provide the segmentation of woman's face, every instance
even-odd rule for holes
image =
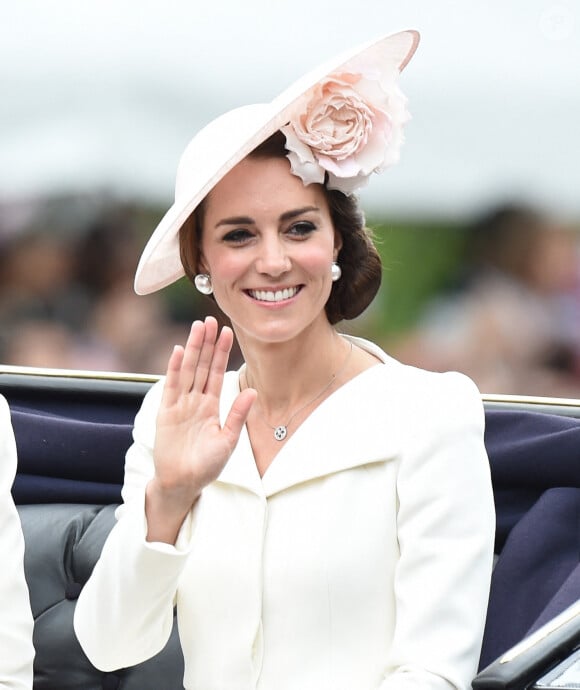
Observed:
[[[246,158],[218,183],[206,199],[202,233],[201,260],[204,270],[211,275],[216,300],[221,309],[230,319],[239,337],[253,338],[267,342],[283,342],[291,339],[322,320],[327,323],[324,308],[331,292],[331,265],[338,255],[341,240],[334,229],[324,191],[319,185],[304,186],[301,179],[291,174],[288,160],[280,158]]]

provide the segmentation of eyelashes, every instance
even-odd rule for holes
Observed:
[[[229,244],[242,244],[252,238],[253,235],[248,230],[242,229],[237,229],[229,232],[223,237],[223,241]]]
[[[255,231],[243,228],[237,228],[226,233],[223,237],[223,242],[232,245],[242,245],[251,241],[256,235]],[[314,232],[317,228],[315,224],[309,221],[298,221],[289,226],[283,233],[293,238],[304,239]]]
[[[316,226],[312,222],[308,221],[300,221],[295,223],[290,227],[289,232],[294,235],[297,235],[302,237],[307,236],[316,230]]]

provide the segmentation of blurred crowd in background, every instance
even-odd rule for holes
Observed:
[[[172,304],[162,293],[139,298],[133,291],[133,276],[144,241],[141,236],[142,212],[138,207],[98,197],[88,198],[54,198],[26,204],[5,204],[0,207],[0,363],[12,365],[152,373],[162,373],[172,345],[186,338],[189,321],[196,316],[196,303],[192,301],[190,314],[176,314]]]
[[[464,251],[446,286],[427,300],[416,323],[391,349],[401,360],[433,370],[459,370],[472,377],[482,391],[490,393],[552,396],[580,398],[580,239],[574,227],[527,205],[506,204],[488,210],[478,216],[464,230]]]
[[[0,364],[162,374],[172,346],[185,340],[192,319],[210,312],[217,315],[215,307],[184,281],[169,289],[146,297],[133,293],[133,276],[141,250],[162,212],[97,196],[0,204]],[[381,332],[366,333],[367,322],[350,324],[347,331],[371,336],[402,361],[435,370],[460,370],[470,375],[484,392],[572,397],[580,397],[580,258],[578,229],[527,204],[511,204],[488,208],[461,227],[461,250],[441,282],[423,299],[413,320],[402,330],[391,325],[387,313],[379,320]],[[402,266],[417,279],[428,257]],[[383,290],[388,290],[390,302],[397,299],[397,285],[391,285],[389,271],[385,271]],[[388,310],[388,302],[378,299],[379,309]],[[238,353],[234,352],[231,366],[237,366]],[[389,243],[381,251],[389,253]]]

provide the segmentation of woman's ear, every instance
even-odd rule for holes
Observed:
[[[338,255],[343,245],[342,237],[340,233],[341,232],[339,232],[335,230],[334,237],[334,248],[333,257],[334,261],[336,261],[338,257]]]
[[[197,265],[197,273],[211,274],[207,266],[204,256],[200,253],[198,258]]]

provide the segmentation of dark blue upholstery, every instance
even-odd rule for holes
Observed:
[[[515,410],[491,410],[486,412],[486,428],[485,441],[491,465],[497,516],[497,538],[496,551],[501,551],[509,533],[514,526],[546,490],[555,487],[569,487],[580,488],[580,422],[577,418]]]
[[[120,490],[123,480],[124,455],[131,442],[132,423],[122,422],[95,422],[18,407],[12,410],[12,420],[17,443],[18,457],[18,473],[13,490],[16,503],[81,503],[100,504],[117,503],[121,501]]]
[[[522,411],[488,411],[486,417],[486,445],[490,461],[496,508],[496,551],[500,556],[493,574],[481,663],[482,669],[524,637],[572,604],[580,598],[580,419]]]
[[[3,387],[4,380],[0,377],[0,393],[4,394],[10,405],[18,452],[18,474],[12,491],[17,504],[43,503],[76,503],[99,504],[119,503],[124,469],[124,456],[132,440],[131,433],[134,418],[151,383],[130,381],[117,381],[65,378],[23,377],[10,377]]]

